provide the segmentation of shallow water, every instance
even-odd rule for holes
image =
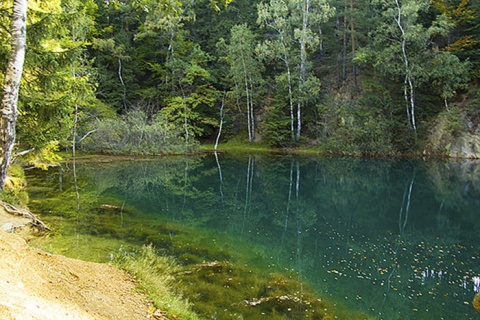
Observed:
[[[45,249],[78,258],[106,261],[119,252],[147,243],[152,243],[185,264],[222,261],[263,270],[267,273],[288,271],[320,297],[326,297],[342,308],[363,312],[377,319],[480,319],[471,302],[477,289],[472,279],[480,274],[480,165],[474,162],[410,161],[249,155],[241,157],[205,155],[193,157],[165,157],[157,160],[70,164],[47,171],[28,171],[30,208],[57,229],[50,237],[37,244]]]

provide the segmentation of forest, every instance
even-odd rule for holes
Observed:
[[[27,38],[22,78],[19,91],[15,151],[32,163],[43,163],[54,160],[56,150],[81,150],[89,153],[151,155],[194,150],[199,144],[230,141],[264,145],[274,148],[316,148],[325,152],[354,155],[390,155],[410,153],[444,154],[454,138],[467,134],[478,136],[480,118],[479,61],[479,4],[477,0],[213,0],[29,0],[26,21]],[[0,79],[4,79],[6,66],[12,50],[12,0],[0,2]]]

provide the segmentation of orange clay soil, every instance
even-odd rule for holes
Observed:
[[[146,297],[139,293],[136,282],[126,273],[108,264],[91,263],[46,253],[40,250],[30,247],[25,240],[30,236],[25,230],[29,228],[25,226],[20,234],[8,233],[0,229],[0,319],[71,319],[80,319],[84,320],[93,319],[137,319],[156,318],[148,313],[150,303]],[[16,226],[24,224],[28,220],[10,215],[0,208],[0,227],[8,222]]]

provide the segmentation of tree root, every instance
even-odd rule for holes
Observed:
[[[0,201],[0,204],[5,210],[7,212],[14,215],[18,215],[29,219],[32,220],[32,225],[42,232],[46,231],[50,231],[52,230],[48,227],[47,227],[45,223],[38,219],[34,214],[27,210],[21,210],[10,204],[5,202]]]

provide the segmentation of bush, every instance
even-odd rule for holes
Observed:
[[[350,105],[344,105],[336,107],[330,107],[322,106],[319,110],[322,116],[322,123],[319,123],[322,133],[322,142],[326,150],[330,152],[351,155],[364,155],[387,154],[392,153],[393,149],[391,141],[391,136],[387,119],[381,115],[377,115],[366,112],[358,107]]]
[[[143,112],[139,111],[132,111],[120,118],[106,119],[99,122],[93,130],[95,131],[83,141],[80,147],[83,151],[95,153],[139,155],[155,155],[169,153],[186,152],[196,147],[197,142],[186,144],[183,137],[184,132],[182,128],[167,122],[158,115],[150,118]]]

